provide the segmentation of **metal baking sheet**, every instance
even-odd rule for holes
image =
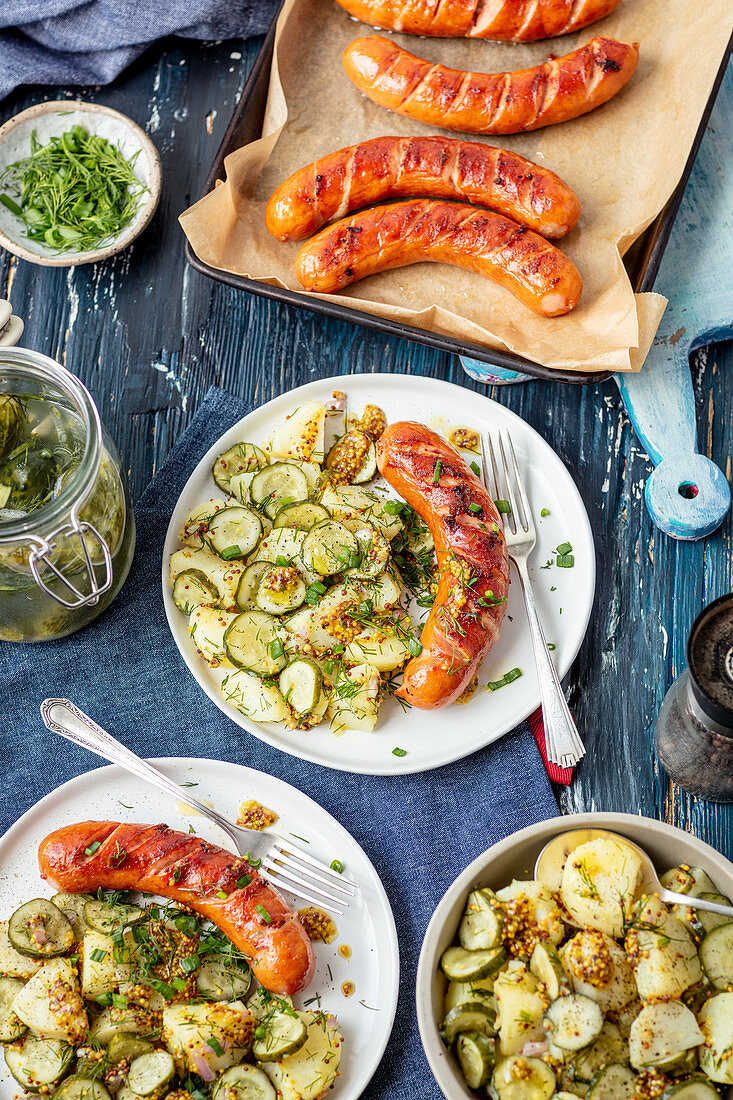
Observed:
[[[187,240],[185,247],[186,260],[197,271],[227,285],[255,294],[420,343],[445,351],[544,379],[578,385],[598,383],[610,377],[612,372],[577,372],[543,366],[514,353],[492,349],[485,346],[422,330],[414,326],[367,314],[358,309],[312,298],[304,293],[273,286],[212,267],[199,259]],[[733,37],[720,67],[679,185],[664,208],[623,258],[634,291],[640,293],[651,290],[711,112],[733,48]],[[276,14],[263,43],[203,186],[199,197],[204,197],[225,175],[224,160],[232,151],[260,138],[265,114],[277,19]]]

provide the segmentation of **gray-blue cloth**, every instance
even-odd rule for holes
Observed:
[[[164,537],[173,507],[196,462],[216,438],[249,410],[244,403],[214,388],[137,505],[138,543],[131,572],[123,590],[108,611],[86,629],[58,642],[24,646],[0,642],[0,674],[3,716],[0,733],[0,833],[24,811],[59,784],[103,762],[44,730],[38,708],[44,696],[68,697],[138,753],[148,757],[174,755],[230,760],[275,775],[307,793],[342,823],[365,849],[381,876],[395,914],[401,955],[402,979],[394,1039],[366,1095],[373,1100],[436,1100],[440,1096],[420,1047],[414,1008],[415,971],[424,931],[438,900],[460,871],[491,844],[515,830],[558,814],[557,805],[528,726],[469,758],[434,771],[411,776],[375,777],[336,772],[286,755],[242,731],[216,708],[190,675],[174,643],[164,615],[161,590],[161,560]],[[420,714],[414,711],[415,736],[419,736]]]
[[[263,33],[271,23],[280,0],[115,0],[3,0],[0,4],[0,100],[21,84],[77,85],[109,83],[154,41],[170,34],[203,40],[243,38]]]

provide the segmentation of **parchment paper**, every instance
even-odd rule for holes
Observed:
[[[540,318],[488,279],[455,267],[424,263],[371,276],[330,299],[364,311],[493,348],[511,350],[547,366],[583,370],[639,370],[667,303],[659,295],[634,295],[620,257],[659,213],[679,181],[733,26],[730,0],[624,0],[610,17],[575,35],[528,45],[394,35],[411,52],[453,67],[489,72],[522,68],[574,50],[598,33],[642,44],[639,66],[630,83],[611,102],[581,118],[529,134],[488,138],[466,137],[510,148],[558,173],[579,195],[583,209],[578,226],[560,244],[580,269],[584,284],[580,305],[564,318]],[[282,244],[269,235],[264,224],[264,207],[271,192],[296,169],[340,147],[378,136],[445,133],[387,111],[360,94],[347,78],[341,60],[345,46],[372,29],[351,19],[333,0],[286,0],[278,24],[263,138],[230,154],[225,163],[227,179],[183,214],[180,222],[198,257],[216,268],[302,292],[292,267],[300,243]]]

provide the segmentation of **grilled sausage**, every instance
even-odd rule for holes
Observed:
[[[266,224],[270,234],[283,241],[304,239],[331,220],[388,198],[415,196],[458,199],[487,207],[511,218],[548,238],[560,238],[571,230],[579,218],[580,204],[576,194],[556,174],[510,151],[478,143],[435,136],[425,137],[381,137],[338,150],[293,173],[272,195],[266,207]]]
[[[330,294],[376,272],[426,261],[445,263],[463,267],[495,280],[536,313],[550,317],[566,313],[578,303],[582,287],[581,277],[571,260],[564,253],[538,235],[499,214],[458,203],[421,199],[373,208],[343,220],[321,231],[300,249],[295,264],[296,275],[306,290]]]
[[[462,132],[481,134],[512,134],[529,131],[577,118],[606,103],[622,89],[636,69],[639,55],[638,44],[630,45],[608,38],[597,37],[581,48],[563,57],[553,58],[534,68],[491,74],[467,72],[432,63],[410,53],[389,39],[374,35],[351,42],[342,57],[347,74],[357,88],[381,106],[429,125]]]
[[[607,16],[618,6],[620,0],[437,0],[366,0],[336,0],[350,15],[371,26],[423,36],[484,38],[500,41],[528,42],[575,32]]]
[[[315,967],[312,947],[306,932],[279,892],[266,882],[246,860],[192,835],[176,831],[163,824],[151,825],[88,821],[67,826],[48,835],[38,848],[41,875],[66,892],[93,892],[100,888],[148,892],[181,902],[212,921],[248,958],[255,977],[268,990],[283,995],[301,991],[309,984]],[[239,887],[236,881],[248,878],[252,881]]]
[[[451,704],[467,687],[497,637],[505,611],[509,580],[509,566],[501,519],[490,494],[454,448],[425,425],[400,421],[389,426],[377,442],[378,467],[384,477],[427,523],[434,538],[439,574],[438,592],[421,636],[422,652],[407,664],[398,695],[419,709],[433,709]]]

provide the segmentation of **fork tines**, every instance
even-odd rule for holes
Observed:
[[[298,896],[336,915],[342,915],[345,907],[349,905],[350,899],[356,896],[358,888],[356,884],[301,850],[278,840],[270,854],[262,859],[261,870],[272,880],[284,889],[297,892]]]

